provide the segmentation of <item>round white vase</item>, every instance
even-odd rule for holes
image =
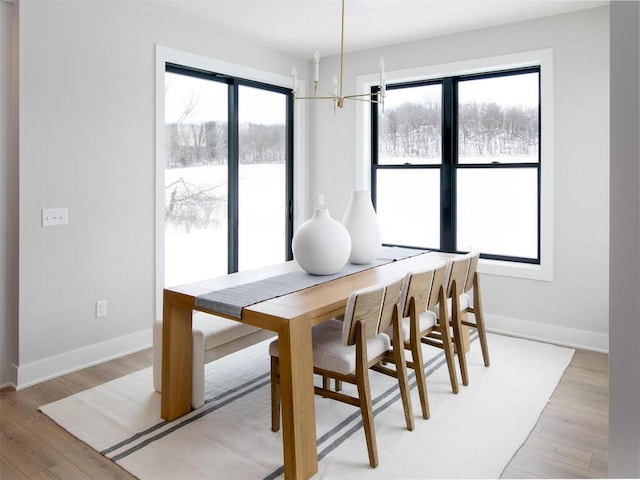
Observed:
[[[293,256],[303,270],[314,275],[329,275],[337,272],[342,269],[347,262],[351,251],[351,242],[349,234],[343,225],[330,216],[327,208],[317,208],[313,217],[301,225],[294,234],[292,241]]]
[[[351,240],[351,252],[349,258],[349,262],[353,264],[367,264],[376,259],[380,251],[381,245],[381,233],[378,218],[372,204],[370,195],[368,190],[357,190],[352,192],[351,199],[343,219],[343,224],[349,233]]]

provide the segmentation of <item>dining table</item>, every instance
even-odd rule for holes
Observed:
[[[318,471],[311,330],[314,326],[343,314],[349,295],[357,289],[377,284],[386,285],[404,277],[407,273],[437,267],[454,255],[445,253],[429,251],[412,252],[411,256],[395,255],[393,249],[383,249],[384,257],[373,266],[363,266],[360,271],[335,278],[307,287],[301,284],[299,289],[243,306],[237,315],[231,314],[225,309],[201,303],[200,299],[211,293],[245,285],[258,285],[270,279],[297,272],[305,275],[295,260],[164,289],[163,296],[162,388],[161,397],[161,419],[171,421],[191,411],[192,347],[192,313],[196,310],[224,317],[277,333],[279,343],[282,431],[284,475],[286,479],[310,478]]]

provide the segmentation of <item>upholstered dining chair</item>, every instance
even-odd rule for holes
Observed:
[[[396,326],[395,331],[399,331],[399,318],[398,303],[401,281],[388,286],[372,286],[355,291],[349,296],[343,320],[334,319],[315,326],[312,330],[312,341],[314,373],[323,376],[323,387],[315,386],[315,394],[359,407],[361,411],[369,458],[369,464],[373,467],[378,466],[378,457],[368,372],[370,368],[384,361],[393,361],[401,373],[397,376],[401,389],[407,429],[413,430],[414,426],[408,390],[408,384],[404,362],[400,356],[402,349],[392,349],[390,337],[380,329]],[[279,431],[280,425],[279,356],[277,340],[270,344],[271,371],[272,431]],[[357,396],[352,396],[341,391],[333,391],[329,389],[327,379],[332,379],[356,385]]]
[[[449,260],[447,274],[447,304],[451,311],[449,322],[452,329],[456,353],[458,357],[463,385],[467,386],[469,382],[468,371],[466,360],[466,353],[469,349],[467,328],[475,328],[478,332],[485,367],[490,366],[488,347],[482,305],[479,276],[477,269],[480,255],[479,251],[474,249],[468,253]],[[469,318],[469,313],[473,313],[473,321]],[[439,314],[437,307],[434,313]]]
[[[459,275],[459,281],[450,279],[449,284],[451,289],[452,309],[452,319],[456,315],[459,319],[459,329],[463,326],[474,328],[477,330],[482,352],[484,365],[490,367],[490,361],[483,312],[481,295],[479,274],[477,270],[480,254],[479,250],[472,250],[468,254],[452,259],[452,272],[455,264],[460,263],[461,265],[460,271],[464,271],[464,264],[468,262],[468,269],[463,284],[461,280],[462,274]],[[473,314],[473,321],[469,318],[469,313]],[[462,384],[468,385],[468,377],[467,382]],[[469,349],[464,348],[463,352]],[[460,336],[464,336],[463,331]]]
[[[404,349],[411,351],[411,360],[406,362],[408,367],[415,371],[416,382],[420,399],[423,418],[428,419],[430,415],[422,350],[422,343],[439,348],[444,351],[449,374],[452,391],[457,394],[459,390],[454,360],[454,354],[447,313],[446,296],[444,286],[447,263],[432,269],[408,273],[405,277],[401,297],[400,305],[404,305],[401,325]],[[437,305],[442,305],[440,320],[433,310]]]
[[[466,254],[454,258],[448,261],[447,265],[446,286],[446,301],[439,304],[434,310],[441,323],[445,317],[448,319],[444,322],[453,330],[453,341],[458,359],[463,385],[467,386],[469,382],[466,360],[466,351],[468,347],[465,341],[462,325],[462,315],[461,296],[465,286],[471,260],[471,254]],[[447,317],[446,312],[442,312],[443,305],[451,310],[451,315]]]

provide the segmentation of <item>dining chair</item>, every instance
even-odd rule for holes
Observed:
[[[471,259],[471,254],[464,254],[456,257],[448,261],[447,265],[446,282],[446,301],[440,303],[434,311],[438,317],[440,322],[445,318],[445,324],[451,328],[455,354],[457,355],[462,379],[462,384],[466,386],[469,384],[468,373],[466,361],[466,351],[468,347],[466,340],[468,334],[462,329],[462,311],[461,300],[466,301],[465,299],[461,299],[469,270]],[[444,317],[441,318],[442,314],[442,306],[445,306]],[[451,312],[451,316],[446,315],[449,308]]]
[[[451,259],[448,264],[447,295],[447,305],[451,308],[450,325],[453,331],[454,344],[460,367],[463,386],[468,386],[469,382],[466,353],[469,349],[467,328],[471,327],[477,329],[483,356],[484,366],[489,367],[490,363],[482,305],[479,277],[477,269],[480,255],[479,250],[473,250],[468,253]],[[469,313],[473,314],[474,321],[470,320]]]
[[[414,427],[409,393],[409,389],[402,349],[393,349],[390,337],[381,328],[396,327],[395,331],[399,332],[399,317],[398,302],[401,285],[401,280],[386,287],[377,285],[361,289],[352,293],[348,299],[343,320],[331,319],[312,328],[313,372],[323,377],[322,387],[314,386],[315,393],[321,396],[359,407],[361,412],[370,465],[375,468],[378,464],[378,457],[368,370],[382,362],[395,362],[397,372],[388,373],[398,378],[404,410],[407,429],[412,431]],[[278,340],[270,344],[269,350],[271,357],[271,387],[272,431],[278,431],[280,426],[279,356]],[[327,379],[332,379],[356,385],[357,396],[329,389]]]
[[[473,250],[466,255],[469,259],[469,266],[464,285],[462,289],[456,286],[459,294],[458,308],[459,312],[460,325],[473,328],[477,330],[482,352],[484,365],[490,367],[490,361],[484,320],[481,296],[480,283],[479,274],[477,270],[480,254],[479,250]],[[474,321],[470,320],[469,313],[472,313]]]
[[[457,394],[459,390],[454,360],[454,353],[447,314],[446,299],[444,285],[447,263],[432,269],[408,273],[404,280],[400,303],[403,307],[401,325],[404,349],[411,351],[411,360],[407,360],[406,365],[415,371],[416,382],[420,399],[423,418],[428,419],[430,415],[422,350],[422,343],[442,349],[445,355],[452,391]],[[442,305],[440,321],[433,310],[436,305]]]

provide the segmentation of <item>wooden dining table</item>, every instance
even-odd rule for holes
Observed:
[[[239,319],[196,305],[196,298],[211,292],[301,270],[296,261],[291,261],[254,270],[235,273],[199,282],[163,289],[163,327],[161,417],[168,422],[191,411],[192,347],[192,312],[197,309],[278,333],[279,341],[283,455],[285,479],[311,478],[318,471],[317,456],[311,333],[312,327],[344,313],[348,296],[357,289],[376,284],[387,284],[404,277],[406,273],[434,267],[452,257],[449,253],[428,252],[387,263],[317,285],[244,307]]]

